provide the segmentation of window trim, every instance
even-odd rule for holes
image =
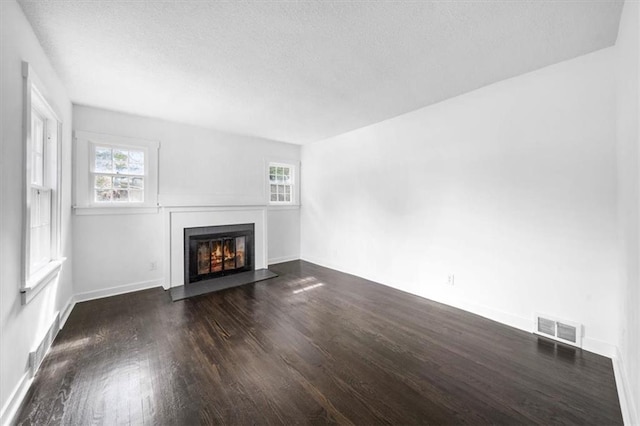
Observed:
[[[22,295],[22,303],[26,305],[42,289],[56,278],[65,260],[62,256],[61,245],[62,216],[61,212],[62,194],[62,171],[61,167],[62,123],[60,116],[53,108],[47,98],[46,87],[37,76],[29,62],[22,62],[23,88],[23,117],[22,188],[24,192],[22,230],[22,277],[20,285],[20,291]],[[31,226],[32,188],[41,186],[32,183],[32,114],[34,107],[38,114],[42,115],[48,128],[46,133],[55,137],[49,146],[43,147],[43,162],[46,175],[46,188],[51,191],[51,210],[50,227],[51,237],[50,260],[37,269],[32,270],[31,259]]]
[[[267,205],[270,208],[280,208],[284,209],[299,206],[299,176],[300,164],[298,161],[284,160],[274,161],[276,160],[267,160],[265,163],[265,196]],[[270,187],[271,183],[269,178],[270,174],[270,167],[288,167],[291,171],[291,183],[287,185],[291,186],[291,201],[271,201]]]
[[[75,185],[75,201],[74,208],[77,215],[157,213],[158,209],[158,164],[160,143],[156,141],[76,130],[74,136],[76,170]],[[94,158],[95,149],[98,146],[126,148],[145,151],[144,191],[144,202],[96,202],[93,196],[93,179],[95,175],[92,164]]]

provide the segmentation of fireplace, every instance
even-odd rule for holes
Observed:
[[[243,272],[254,270],[254,223],[248,224],[184,228],[185,284],[187,284]]]

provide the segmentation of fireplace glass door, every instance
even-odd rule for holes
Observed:
[[[186,259],[189,264],[188,268],[189,272],[188,282],[198,281],[232,273],[253,269],[250,260],[251,254],[249,250],[252,243],[252,233],[229,232],[225,235],[221,233],[187,236],[188,241],[185,245],[187,250]]]

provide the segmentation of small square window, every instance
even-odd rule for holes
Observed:
[[[143,203],[145,198],[144,176],[146,155],[144,150],[102,145],[95,145],[93,151],[94,198],[94,202],[99,203]]]

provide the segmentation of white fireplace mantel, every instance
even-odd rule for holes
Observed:
[[[255,251],[255,269],[262,269],[268,267],[267,246],[267,207],[263,205],[255,206],[196,207],[163,207],[165,233],[164,237],[165,267],[164,276],[168,278],[164,285],[165,289],[184,285],[184,229],[192,227],[214,226],[251,223],[255,225],[254,233]]]

